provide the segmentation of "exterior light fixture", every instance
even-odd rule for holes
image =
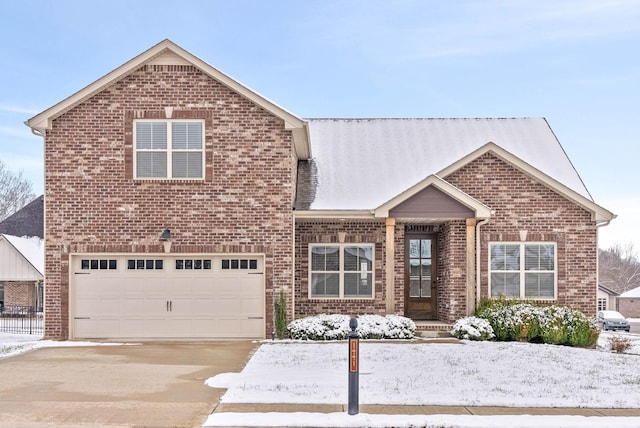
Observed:
[[[170,230],[166,227],[160,236],[159,240],[163,243],[165,253],[166,253],[170,252],[172,243],[172,238]]]

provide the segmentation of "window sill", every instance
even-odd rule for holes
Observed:
[[[205,179],[201,178],[193,179],[187,179],[183,178],[177,179],[168,179],[164,178],[154,179],[148,179],[133,179],[134,184],[138,185],[147,184],[161,184],[165,185],[172,184],[187,184],[191,185],[196,184],[201,184],[205,183]]]

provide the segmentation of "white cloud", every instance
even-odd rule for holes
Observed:
[[[517,1],[490,0],[481,2],[471,1],[451,2],[444,11],[432,3],[408,1],[368,3],[366,8],[349,8],[343,4],[332,4],[310,24],[329,37],[324,40],[340,47],[355,46],[356,50],[372,59],[389,61],[472,56],[526,50],[533,47],[555,46],[559,43],[573,43],[585,40],[603,39],[640,31],[640,0],[611,1],[591,0],[571,0],[562,2],[530,0]]]
[[[4,104],[0,104],[0,111],[11,113],[17,113],[35,115],[39,113],[39,111],[19,106],[8,105]]]

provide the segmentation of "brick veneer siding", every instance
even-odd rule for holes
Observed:
[[[381,222],[335,222],[317,221],[296,224],[296,247],[295,318],[324,313],[341,313],[351,315],[386,313],[385,273],[386,269],[386,243],[385,224]],[[344,243],[375,243],[375,299],[325,299],[309,298],[309,245],[320,243],[340,243],[340,233],[344,233]],[[466,307],[465,295],[466,237],[465,220],[445,224],[437,235],[439,280],[438,287],[438,302],[437,319],[449,322],[464,316]],[[405,315],[405,224],[400,222],[395,225],[394,236],[395,253],[394,262],[395,281],[394,286],[394,308],[392,313]]]
[[[552,302],[567,305],[591,315],[595,315],[597,284],[597,230],[590,213],[488,152],[445,178],[449,182],[490,207],[495,212],[488,224],[480,227],[481,246],[481,293],[485,298],[488,294],[488,250],[490,241],[520,241],[519,230],[527,230],[527,241],[555,242],[557,246],[557,299]]]
[[[617,297],[617,308],[609,308],[612,310],[616,310],[623,314],[626,318],[640,318],[640,298],[636,297],[633,298],[629,297]]]
[[[466,315],[466,280],[467,276],[466,267],[466,220],[455,220],[443,224],[438,237],[438,320],[452,322]]]
[[[265,254],[266,308],[266,336],[272,329],[273,296],[277,289],[292,284],[292,203],[294,195],[295,158],[291,133],[285,129],[282,121],[191,66],[147,65],[132,73],[55,119],[45,138],[45,215],[47,228],[46,245],[45,336],[49,338],[67,338],[69,334],[69,255],[75,253],[164,253],[158,238],[164,227],[170,228],[173,238],[172,253],[206,253],[249,252]],[[159,180],[133,180],[132,125],[134,118],[199,118],[205,121],[205,181]]]
[[[36,308],[36,283],[28,281],[10,281],[3,283],[4,287],[4,305],[9,306],[28,306]]]
[[[386,310],[384,285],[385,279],[385,222],[374,222],[305,222],[296,224],[295,303],[295,318],[324,313],[340,313],[355,316],[363,314],[379,314],[384,315]],[[375,290],[373,299],[337,299],[309,298],[309,244],[340,243],[339,233],[345,233],[344,243],[363,244],[374,244],[374,284]]]

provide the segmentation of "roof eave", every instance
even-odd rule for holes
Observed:
[[[295,219],[328,219],[345,220],[368,219],[374,219],[375,217],[371,210],[294,210],[293,213]]]

